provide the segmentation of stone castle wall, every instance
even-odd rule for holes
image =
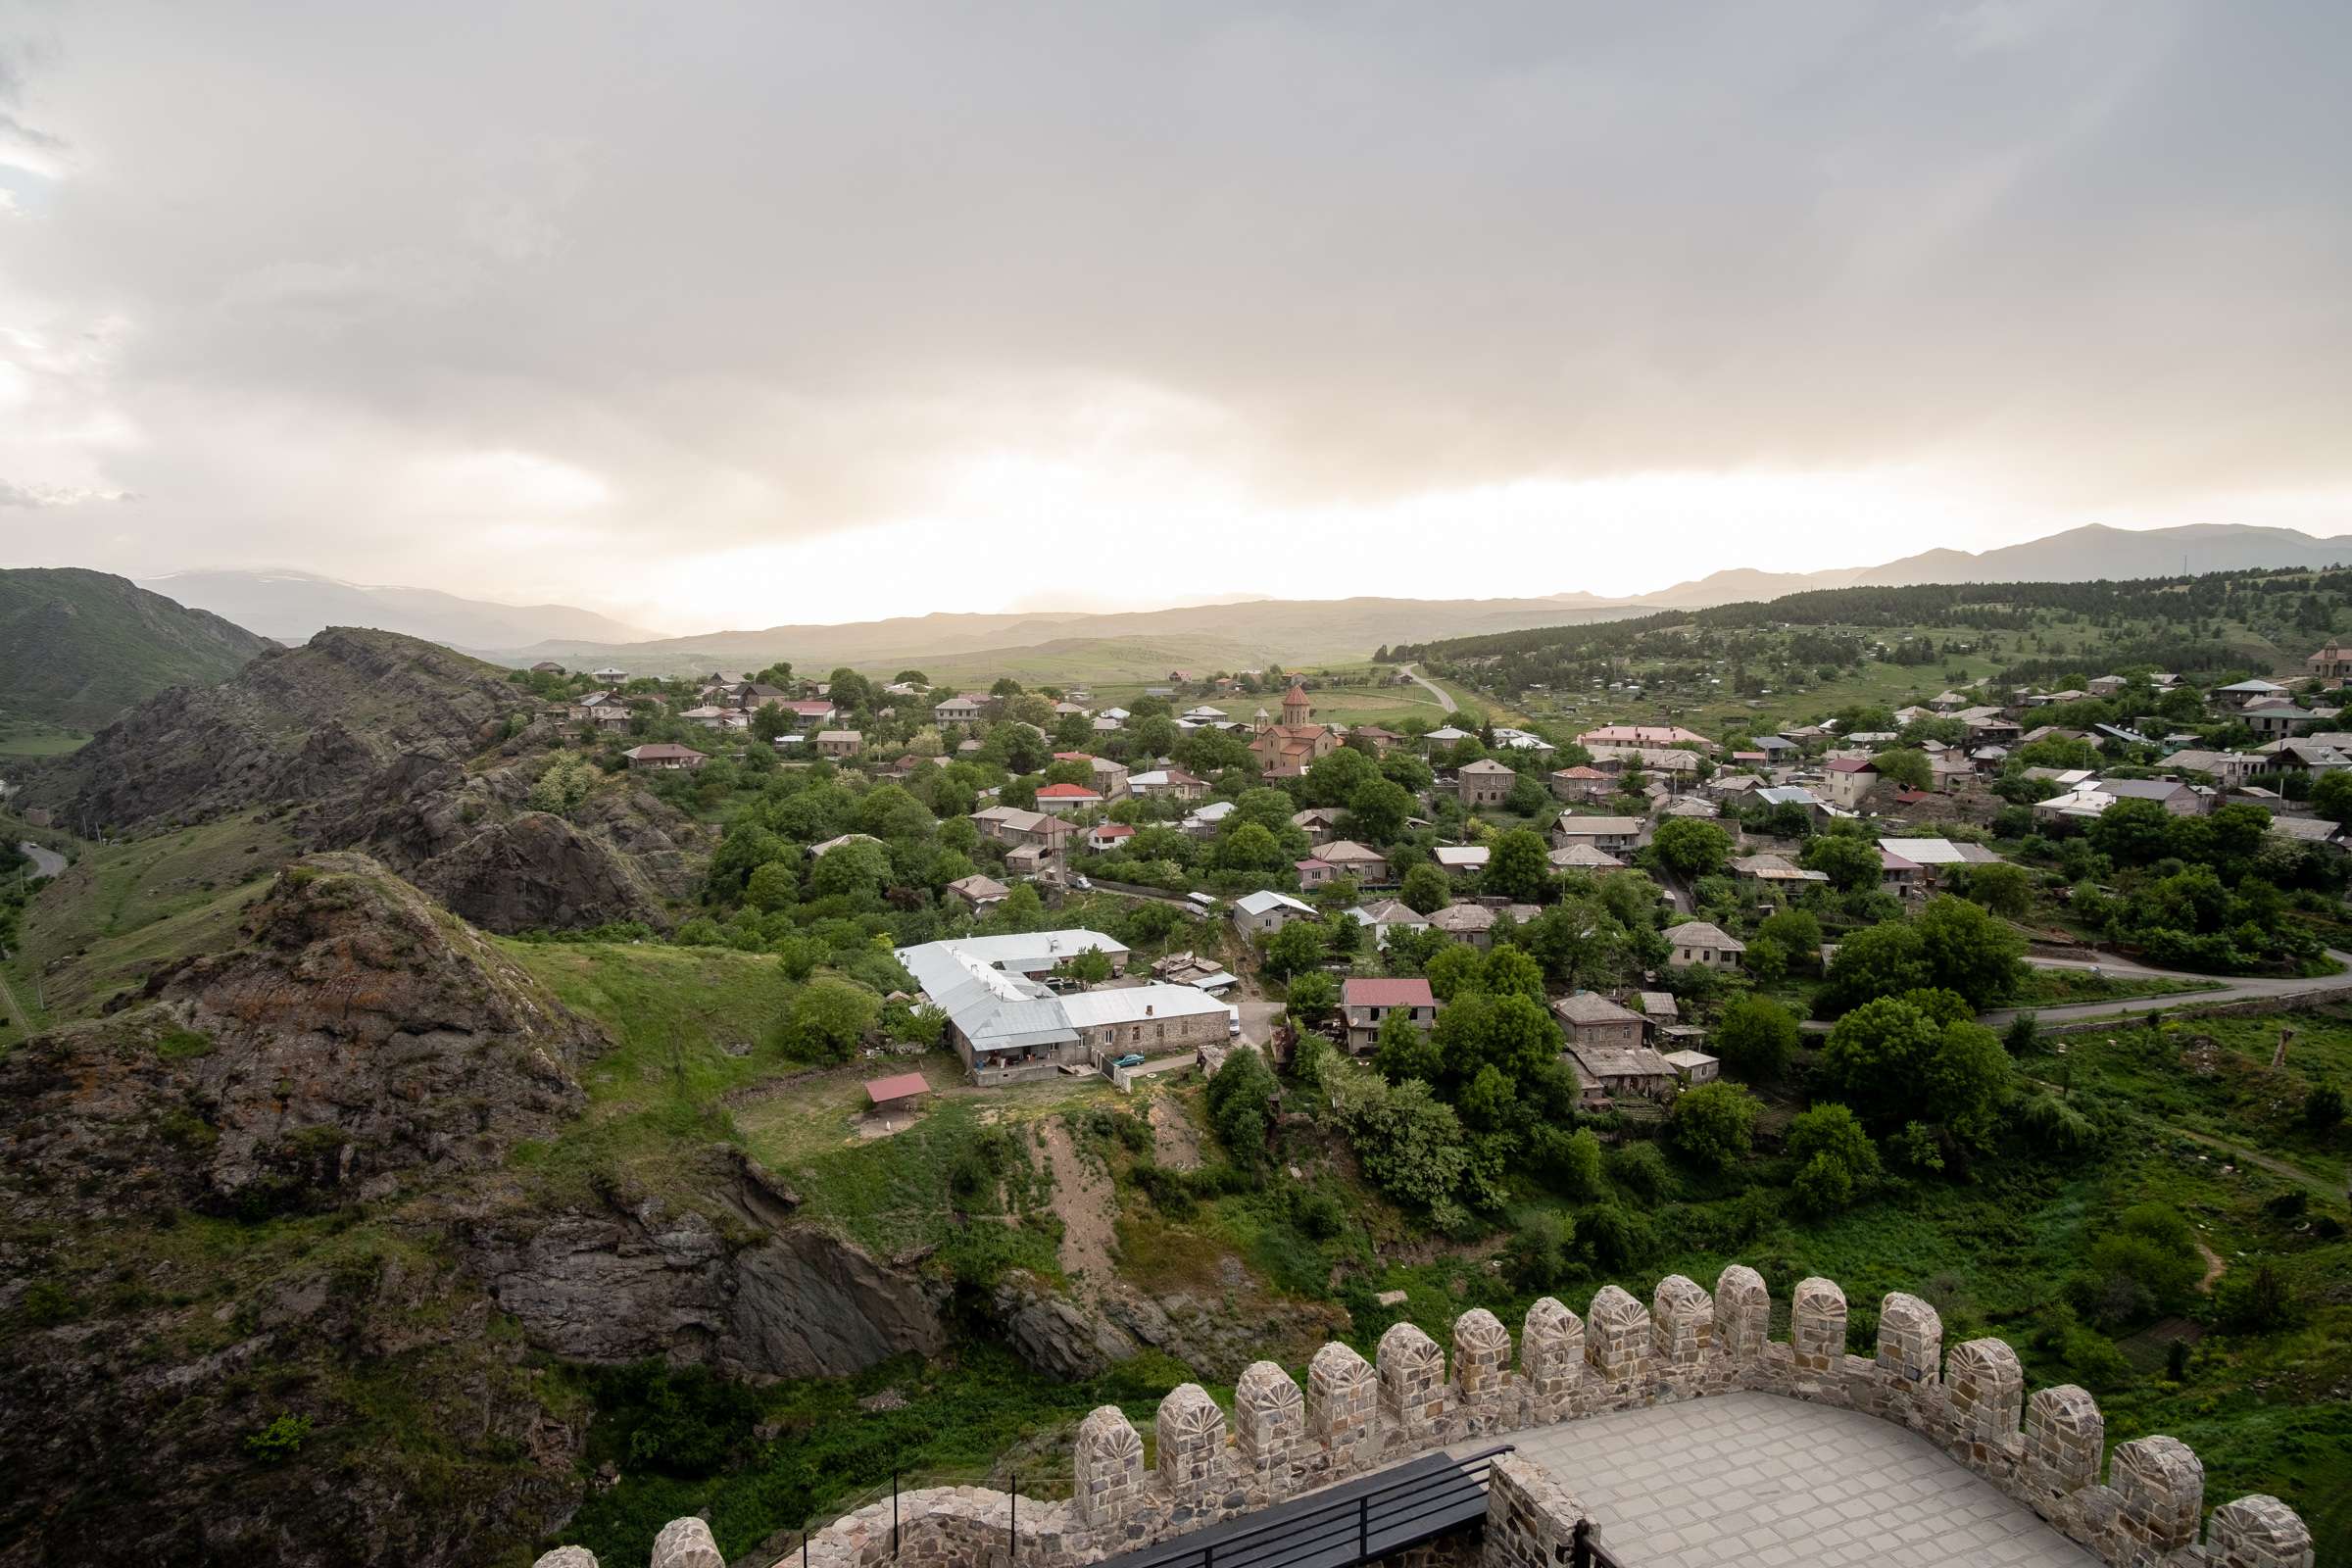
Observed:
[[[1253,1363],[1236,1384],[1233,1421],[1198,1384],[1181,1385],[1160,1402],[1151,1466],[1141,1437],[1116,1406],[1100,1406],[1079,1424],[1073,1454],[1074,1496],[1048,1503],[966,1487],[901,1494],[898,1559],[909,1568],[998,1568],[1013,1542],[1025,1566],[1078,1568],[1438,1447],[1612,1411],[1735,1391],[1763,1392],[1859,1410],[1920,1433],[2114,1568],[2312,1568],[2313,1540],[2299,1516],[2274,1496],[2248,1495],[2205,1513],[2203,1466],[2185,1444],[2158,1435],[2118,1445],[2104,1469],[2104,1421],[2090,1394],[2069,1385],[2027,1394],[2017,1353],[2003,1341],[1978,1338],[1945,1351],[1940,1317],[1925,1299],[1898,1292],[1884,1298],[1874,1356],[1846,1353],[1847,1300],[1836,1283],[1813,1277],[1795,1287],[1788,1341],[1770,1339],[1770,1296],[1755,1270],[1733,1264],[1710,1292],[1679,1275],[1660,1282],[1648,1306],[1615,1285],[1601,1288],[1583,1318],[1548,1297],[1529,1308],[1517,1346],[1493,1312],[1474,1308],[1453,1321],[1450,1353],[1409,1322],[1389,1328],[1372,1362],[1334,1342],[1309,1362],[1304,1390],[1274,1362]],[[1505,1460],[1490,1502],[1489,1558],[1544,1557],[1552,1533],[1572,1529],[1579,1510],[1537,1467]],[[889,1501],[852,1513],[808,1539],[808,1568],[880,1568],[893,1559]],[[705,1525],[682,1518],[657,1541],[651,1568],[724,1568]],[[537,1568],[595,1568],[576,1546],[542,1558]]]

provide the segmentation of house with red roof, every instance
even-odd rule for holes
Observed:
[[[1342,983],[1341,1008],[1350,1052],[1361,1055],[1373,1050],[1381,1027],[1390,1014],[1402,1011],[1416,1027],[1426,1031],[1433,1025],[1439,1005],[1426,978],[1363,977],[1349,977]]]
[[[1556,799],[1569,803],[1590,803],[1604,799],[1614,792],[1614,783],[1610,776],[1599,769],[1589,765],[1578,765],[1553,771],[1549,776],[1550,789]]]
[[[1043,786],[1037,790],[1037,809],[1056,816],[1067,812],[1101,806],[1103,801],[1102,795],[1089,786],[1062,783]]]
[[[1868,759],[1839,759],[1825,760],[1822,794],[1834,805],[1843,809],[1854,810],[1880,777],[1874,762]]]
[[[1132,825],[1114,822],[1102,822],[1088,830],[1087,839],[1088,848],[1098,854],[1124,847],[1137,831]]]

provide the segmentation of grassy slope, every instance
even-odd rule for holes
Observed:
[[[107,845],[82,845],[66,872],[36,896],[24,920],[24,945],[4,965],[13,989],[36,1025],[91,1016],[113,995],[137,988],[151,968],[172,958],[221,950],[234,941],[243,907],[260,894],[293,847],[282,827],[245,813],[153,838]]]
[[[84,729],[107,723],[123,710],[171,686],[217,684],[269,645],[265,640],[216,615],[190,610],[110,574],[71,568],[28,568],[0,572],[0,711]]]
[[[0,758],[39,758],[71,754],[88,741],[90,735],[84,730],[55,725],[41,719],[18,716],[0,716]]]

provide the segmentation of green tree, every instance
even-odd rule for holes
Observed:
[[[1844,1101],[1873,1125],[1889,1131],[1913,1120],[1942,1125],[1963,1142],[1981,1145],[1992,1134],[1994,1111],[2009,1082],[2012,1066],[1996,1036],[1971,1021],[1941,1022],[1918,1000],[1888,997],[1867,1002],[1841,1018],[1829,1037],[1822,1054],[1823,1073]]]
[[[1493,844],[1489,862],[1481,881],[1482,891],[1517,901],[1540,902],[1548,890],[1550,880],[1546,847],[1543,837],[1529,829],[1514,829],[1499,836]]]
[[[1933,787],[1933,768],[1927,754],[1917,748],[1899,748],[1877,754],[1872,760],[1873,766],[1879,774],[1905,790],[1926,791]]]
[[[1881,864],[1878,847],[1871,841],[1847,834],[1820,834],[1808,840],[1799,861],[1805,868],[1824,872],[1830,879],[1832,886],[1841,892],[1851,892],[1880,886]]]
[[[1362,751],[1341,746],[1307,766],[1302,782],[1305,799],[1309,805],[1352,807],[1353,798],[1366,785],[1379,779],[1377,762]]]
[[[1833,1013],[1850,1009],[1878,998],[1895,996],[1930,985],[1932,973],[1919,933],[1908,923],[1897,920],[1866,928],[1844,939],[1829,967],[1819,1000],[1820,1009]]]
[[[1929,967],[1931,985],[1957,993],[1973,1008],[1982,1010],[2007,998],[2015,989],[2025,940],[1974,903],[1943,895],[1929,901],[1913,923]]]
[[[1312,920],[1295,919],[1279,928],[1265,940],[1263,967],[1268,974],[1278,979],[1286,979],[1313,969],[1322,962],[1326,952],[1326,942],[1321,928]]]
[[[1792,1119],[1788,1138],[1788,1152],[1800,1169],[1793,1189],[1800,1204],[1818,1214],[1842,1208],[1877,1183],[1881,1173],[1880,1155],[1864,1128],[1848,1105],[1823,1101]]]
[[[1406,1009],[1394,1009],[1385,1016],[1379,1031],[1373,1055],[1375,1066],[1391,1083],[1400,1083],[1410,1078],[1435,1083],[1443,1068],[1438,1051],[1426,1030],[1414,1023]]]
[[[1450,888],[1445,871],[1433,862],[1424,861],[1412,865],[1405,873],[1400,890],[1400,900],[1417,913],[1426,915],[1446,906],[1450,901]]]
[[[1209,1121],[1235,1166],[1246,1171],[1259,1171],[1265,1162],[1271,1104],[1278,1089],[1272,1070],[1258,1052],[1247,1049],[1231,1051],[1209,1081],[1204,1097]]]
[[[1732,848],[1732,836],[1714,821],[1690,817],[1671,817],[1657,826],[1651,843],[1659,861],[1668,871],[1685,878],[1722,874]]]
[[[752,871],[745,884],[745,902],[753,908],[764,913],[771,913],[790,906],[797,896],[798,873],[789,861],[779,859],[760,864]]]
[[[1499,946],[1489,953],[1484,963],[1481,984],[1486,993],[1494,996],[1520,995],[1542,1004],[1545,998],[1544,976],[1538,962],[1526,953],[1515,947]]]
[[[2013,919],[2022,918],[2031,908],[2033,882],[2031,875],[2022,867],[2006,863],[1973,865],[1968,872],[1965,888],[1967,898],[1994,914]]]
[[[880,999],[864,988],[840,979],[818,978],[808,984],[793,998],[779,1036],[785,1055],[797,1060],[819,1062],[847,1061],[879,1016]]]
[[[2156,801],[2129,798],[2115,801],[2091,821],[2086,835],[2093,848],[2120,865],[2147,864],[2165,856],[2171,833],[2172,815]]]
[[[2352,823],[2352,771],[2339,769],[2321,774],[2311,785],[2309,800],[2314,812],[2323,818],[2341,824]]]
[[[1348,798],[1347,825],[1349,834],[1360,841],[1383,846],[1395,843],[1404,835],[1406,821],[1417,806],[1412,796],[1396,785],[1383,778],[1373,777],[1358,786]]]
[[[1424,966],[1435,997],[1442,1003],[1451,1003],[1464,996],[1478,992],[1483,988],[1485,957],[1478,950],[1465,944],[1452,943],[1441,948]]]
[[[1771,998],[1751,993],[1735,1000],[1725,1008],[1710,1038],[1710,1044],[1728,1068],[1741,1078],[1753,1082],[1770,1082],[1785,1073],[1801,1036],[1797,1019],[1782,1004]]]
[[[891,873],[890,854],[884,844],[855,841],[833,848],[815,861],[808,874],[808,885],[812,897],[876,897]]]
[[[1310,1025],[1322,1023],[1337,1011],[1340,998],[1338,982],[1330,975],[1318,970],[1311,969],[1293,976],[1286,990],[1286,1004],[1289,1011]]]
[[[1679,1151],[1697,1164],[1716,1171],[1727,1171],[1748,1155],[1758,1103],[1746,1090],[1733,1083],[1715,1082],[1693,1088],[1677,1097],[1669,1114],[1669,1131]]]

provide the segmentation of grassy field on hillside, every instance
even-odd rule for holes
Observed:
[[[37,1025],[94,1015],[110,997],[139,985],[155,965],[178,956],[220,951],[234,941],[243,909],[261,894],[294,846],[282,826],[248,813],[151,838],[80,847],[72,865],[34,898],[24,918],[23,945],[5,966],[13,990]]]
[[[40,758],[70,754],[84,745],[90,737],[87,731],[53,724],[39,718],[0,713],[0,758]]]

